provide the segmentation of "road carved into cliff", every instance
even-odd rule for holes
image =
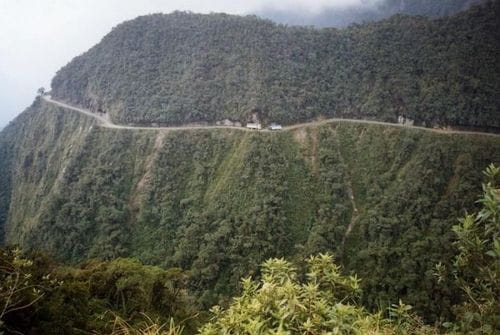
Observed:
[[[181,130],[212,129],[232,129],[244,131],[256,132],[258,130],[249,129],[244,127],[217,125],[200,125],[193,126],[189,125],[183,126],[178,126],[164,127],[160,126],[156,127],[119,125],[114,123],[102,116],[89,110],[78,107],[53,99],[49,96],[43,96],[44,101],[69,110],[76,111],[96,119],[101,127],[113,129],[140,130],[149,130],[153,131],[162,130],[170,130],[174,131]],[[343,122],[364,124],[379,125],[412,129],[416,129],[444,134],[479,135],[500,137],[500,134],[472,131],[453,130],[429,128],[418,126],[403,125],[401,124],[377,121],[352,119],[333,118],[323,120],[297,124],[283,127],[282,131],[288,131],[304,127],[315,126],[338,122]],[[257,132],[271,132],[271,130],[264,129]]]

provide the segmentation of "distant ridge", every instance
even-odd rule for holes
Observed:
[[[307,25],[319,27],[335,27],[339,28],[347,26],[354,23],[360,23],[384,19],[396,14],[415,15],[420,15],[434,18],[452,15],[468,9],[472,6],[486,3],[489,0],[385,0],[381,1],[373,0],[367,0],[363,4],[344,7],[324,8],[319,14],[308,14],[303,11],[294,9],[274,9],[272,6],[264,8],[256,12],[258,16],[269,19],[282,24],[299,25]]]
[[[500,6],[498,0],[446,19],[432,20],[422,17],[396,16],[379,22],[355,26],[343,30],[288,27],[252,16],[242,17],[223,14],[204,15],[178,12],[145,16],[120,24],[97,45],[62,68],[52,81],[53,98],[96,110],[106,111],[115,123],[128,124],[160,123],[175,125],[201,121],[206,122],[228,119],[245,123],[257,117],[264,123],[278,122],[285,125],[307,121],[318,117],[366,119],[394,122],[401,116],[413,120],[417,125],[434,126],[500,127],[500,100],[497,95],[500,90]]]

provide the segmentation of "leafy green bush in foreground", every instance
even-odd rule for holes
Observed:
[[[432,328],[423,328],[418,319],[408,314],[411,307],[401,303],[390,309],[391,319],[384,318],[382,312],[371,314],[355,303],[361,292],[357,276],[341,276],[340,267],[332,262],[333,257],[327,253],[309,258],[307,280],[299,281],[297,273],[292,264],[282,259],[270,259],[262,265],[262,277],[260,282],[249,279],[243,279],[243,291],[240,297],[236,298],[226,311],[217,306],[212,309],[215,315],[214,320],[201,328],[201,335],[229,334],[371,334],[383,334],[414,333],[418,331],[422,333],[433,333]]]
[[[455,258],[451,269],[446,269],[441,263],[436,266],[440,282],[453,283],[454,289],[462,294],[462,303],[453,307],[457,318],[456,324],[450,326],[454,329],[469,334],[500,334],[500,167],[490,165],[485,172],[487,183],[483,185],[483,195],[478,201],[483,207],[478,213],[465,216],[453,229],[459,239],[454,243],[460,252]]]

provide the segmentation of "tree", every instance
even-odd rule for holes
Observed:
[[[201,335],[240,334],[367,334],[423,333],[426,329],[415,323],[409,312],[410,307],[401,303],[391,308],[391,316],[398,319],[397,322],[383,318],[382,313],[370,314],[355,303],[361,292],[357,276],[343,276],[340,272],[340,267],[331,262],[333,258],[330,254],[321,254],[308,259],[307,282],[300,282],[294,266],[283,259],[271,259],[262,264],[262,278],[260,282],[253,281],[249,278],[242,281],[243,291],[240,297],[234,299],[230,307],[226,311],[217,306],[211,309],[215,316],[213,320],[202,327]]]
[[[45,285],[49,280],[49,276],[43,277],[42,281],[39,282],[33,278],[31,271],[34,262],[23,257],[21,249],[14,249],[0,250],[0,334],[2,329],[8,329],[4,322],[8,314],[26,309],[33,305],[44,296],[46,290]]]
[[[40,87],[37,91],[37,93],[41,96],[45,95],[45,89],[44,87]]]
[[[463,302],[455,307],[457,322],[454,326],[457,330],[470,334],[491,334],[500,332],[500,204],[500,167],[491,164],[484,173],[487,179],[487,183],[483,184],[483,196],[477,201],[482,205],[482,209],[477,213],[465,216],[452,228],[458,238],[454,243],[458,250],[450,271],[447,273],[446,267],[439,263],[436,268],[440,282],[450,281],[461,291]]]

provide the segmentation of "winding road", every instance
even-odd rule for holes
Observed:
[[[243,127],[218,125],[182,126],[163,127],[131,126],[114,124],[109,120],[89,110],[81,108],[59,101],[52,99],[49,95],[41,96],[45,102],[61,107],[65,109],[75,111],[94,118],[98,121],[99,125],[106,128],[116,129],[139,130],[149,130],[153,131],[162,130],[177,130],[200,129],[232,129],[254,132],[257,131]],[[385,122],[366,120],[335,118],[334,118],[297,124],[283,127],[282,131],[287,131],[310,126],[314,126],[337,122],[343,122],[364,124],[381,125],[395,127],[408,128],[445,134],[479,135],[500,137],[500,134],[475,131],[470,131],[452,130],[428,128],[419,126],[412,126]],[[259,132],[270,132],[272,130],[264,129]]]

